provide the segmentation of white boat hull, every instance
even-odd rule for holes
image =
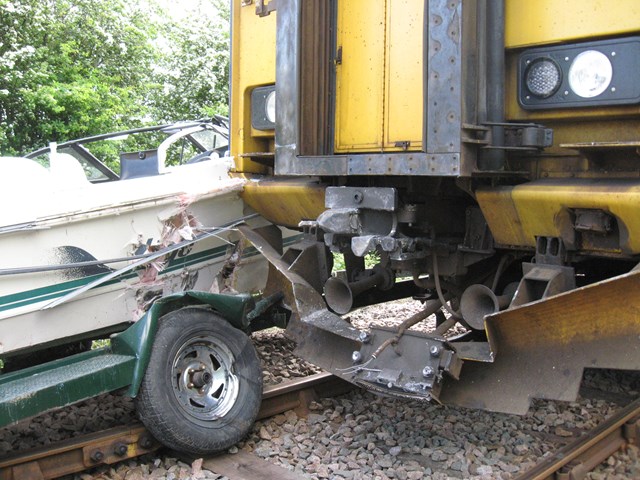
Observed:
[[[139,256],[186,243],[212,229],[233,222],[249,213],[239,196],[244,181],[230,178],[223,163],[211,161],[177,167],[160,176],[97,184],[80,181],[74,185],[54,183],[49,176],[30,185],[1,185],[3,204],[16,206],[3,213],[0,229],[0,354],[23,351],[29,348],[65,342],[70,339],[94,337],[120,329],[139,318],[152,301],[160,296],[191,289],[208,291],[215,287],[216,277],[233,252],[241,237],[231,229],[184,246],[134,270],[126,270]],[[242,260],[224,286],[242,292],[255,292],[265,287],[267,266],[263,259],[248,248],[242,254]],[[78,295],[76,290],[117,271],[123,273]],[[263,219],[253,218],[248,222],[257,226],[267,224]]]

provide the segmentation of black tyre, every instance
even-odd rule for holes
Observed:
[[[257,416],[262,396],[262,372],[257,354],[248,337],[215,313],[202,308],[190,307],[169,313],[161,319],[152,349],[149,363],[136,402],[139,417],[152,434],[165,445],[176,450],[199,455],[206,455],[226,449],[241,440],[250,430]]]

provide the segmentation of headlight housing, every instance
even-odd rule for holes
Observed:
[[[636,80],[640,67],[640,37],[627,38],[553,47],[545,47],[528,50],[522,53],[519,59],[519,84],[518,93],[520,105],[525,109],[533,110],[538,109],[580,107],[585,106],[635,104],[640,103],[640,83]]]
[[[276,112],[276,96],[275,85],[254,88],[251,94],[251,122],[254,129],[261,130],[271,130],[275,128]]]
[[[540,98],[547,98],[554,94],[558,89],[562,81],[562,73],[559,67],[553,59],[541,57],[530,63],[525,72],[525,83],[526,87],[533,96]]]
[[[591,98],[596,97],[605,92],[611,83],[613,74],[613,70],[611,62],[607,56],[598,50],[588,50],[578,54],[574,59],[569,69],[568,82],[571,89],[575,94],[583,98]]]

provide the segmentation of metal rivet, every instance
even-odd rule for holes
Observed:
[[[423,369],[422,373],[423,377],[428,378],[433,377],[435,373],[433,368],[430,366],[425,366]]]
[[[362,355],[360,351],[354,351],[352,354],[352,359],[353,363],[360,363],[362,360]]]

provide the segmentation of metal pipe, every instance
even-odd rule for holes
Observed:
[[[505,9],[504,0],[489,0],[486,4],[486,50],[487,110],[487,123],[504,123],[505,119],[504,108],[505,65]],[[478,161],[478,165],[481,170],[487,170],[496,171],[504,168],[505,156],[504,149],[494,149],[484,150]],[[497,147],[505,146],[504,127],[493,125],[491,129],[492,133],[492,146]]]

